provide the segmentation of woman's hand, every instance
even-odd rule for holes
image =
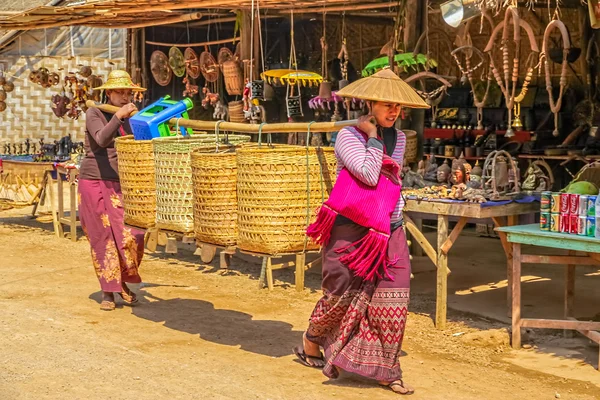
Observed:
[[[371,115],[364,115],[366,116],[361,116],[358,120],[358,122],[357,127],[367,134],[369,138],[377,138],[377,128],[375,124],[374,123],[374,117]]]
[[[119,109],[115,114],[120,120],[122,120],[126,118],[129,118],[132,112],[137,111],[137,107],[132,103],[128,103]]]

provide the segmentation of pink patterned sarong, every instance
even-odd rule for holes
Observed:
[[[124,226],[124,213],[120,183],[115,181],[99,180],[79,180],[78,188],[79,214],[82,228],[90,243],[91,249],[92,262],[102,290],[106,292],[122,292],[122,282],[131,283],[141,283],[141,278],[138,271],[144,252],[144,235],[142,231]]]

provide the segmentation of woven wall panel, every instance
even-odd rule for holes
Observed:
[[[19,143],[28,138],[38,140],[43,137],[47,143],[60,138],[70,133],[74,141],[83,141],[84,136],[85,116],[83,115],[76,121],[67,117],[59,118],[55,116],[51,109],[51,97],[63,90],[61,85],[45,89],[38,85],[30,82],[28,78],[30,72],[43,66],[54,72],[58,72],[62,80],[67,72],[77,72],[82,64],[92,66],[93,73],[99,75],[105,80],[109,72],[114,69],[121,69],[125,67],[125,60],[118,60],[92,59],[88,57],[60,58],[7,57],[2,61],[8,79],[13,81],[15,89],[12,93],[8,93],[6,110],[0,114],[0,143],[11,142]]]

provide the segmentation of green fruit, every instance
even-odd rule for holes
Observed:
[[[573,194],[588,195],[598,195],[600,189],[596,185],[590,182],[584,181],[580,181],[578,182],[574,182],[568,185],[564,190],[567,193]]]

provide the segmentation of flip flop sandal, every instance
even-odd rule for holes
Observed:
[[[119,294],[126,305],[133,305],[139,302],[139,301],[134,293],[133,293],[130,295],[125,292],[121,292],[117,294]]]
[[[402,380],[398,380],[391,383],[387,385],[380,385],[388,388],[394,392],[400,395],[411,395],[415,392],[414,391],[413,389],[408,389],[408,388],[404,386],[404,382]],[[402,392],[394,390],[394,387],[399,387],[405,390],[406,390],[406,392]]]
[[[116,306],[115,303],[107,300],[105,300],[101,302],[101,304],[100,309],[103,311],[114,311]]]
[[[320,356],[315,356],[307,355],[302,347],[298,346],[293,349],[293,350],[299,361],[302,365],[313,368],[321,369],[325,366],[320,366],[309,363],[308,360],[315,360],[322,361],[324,364],[326,361],[321,351]]]

